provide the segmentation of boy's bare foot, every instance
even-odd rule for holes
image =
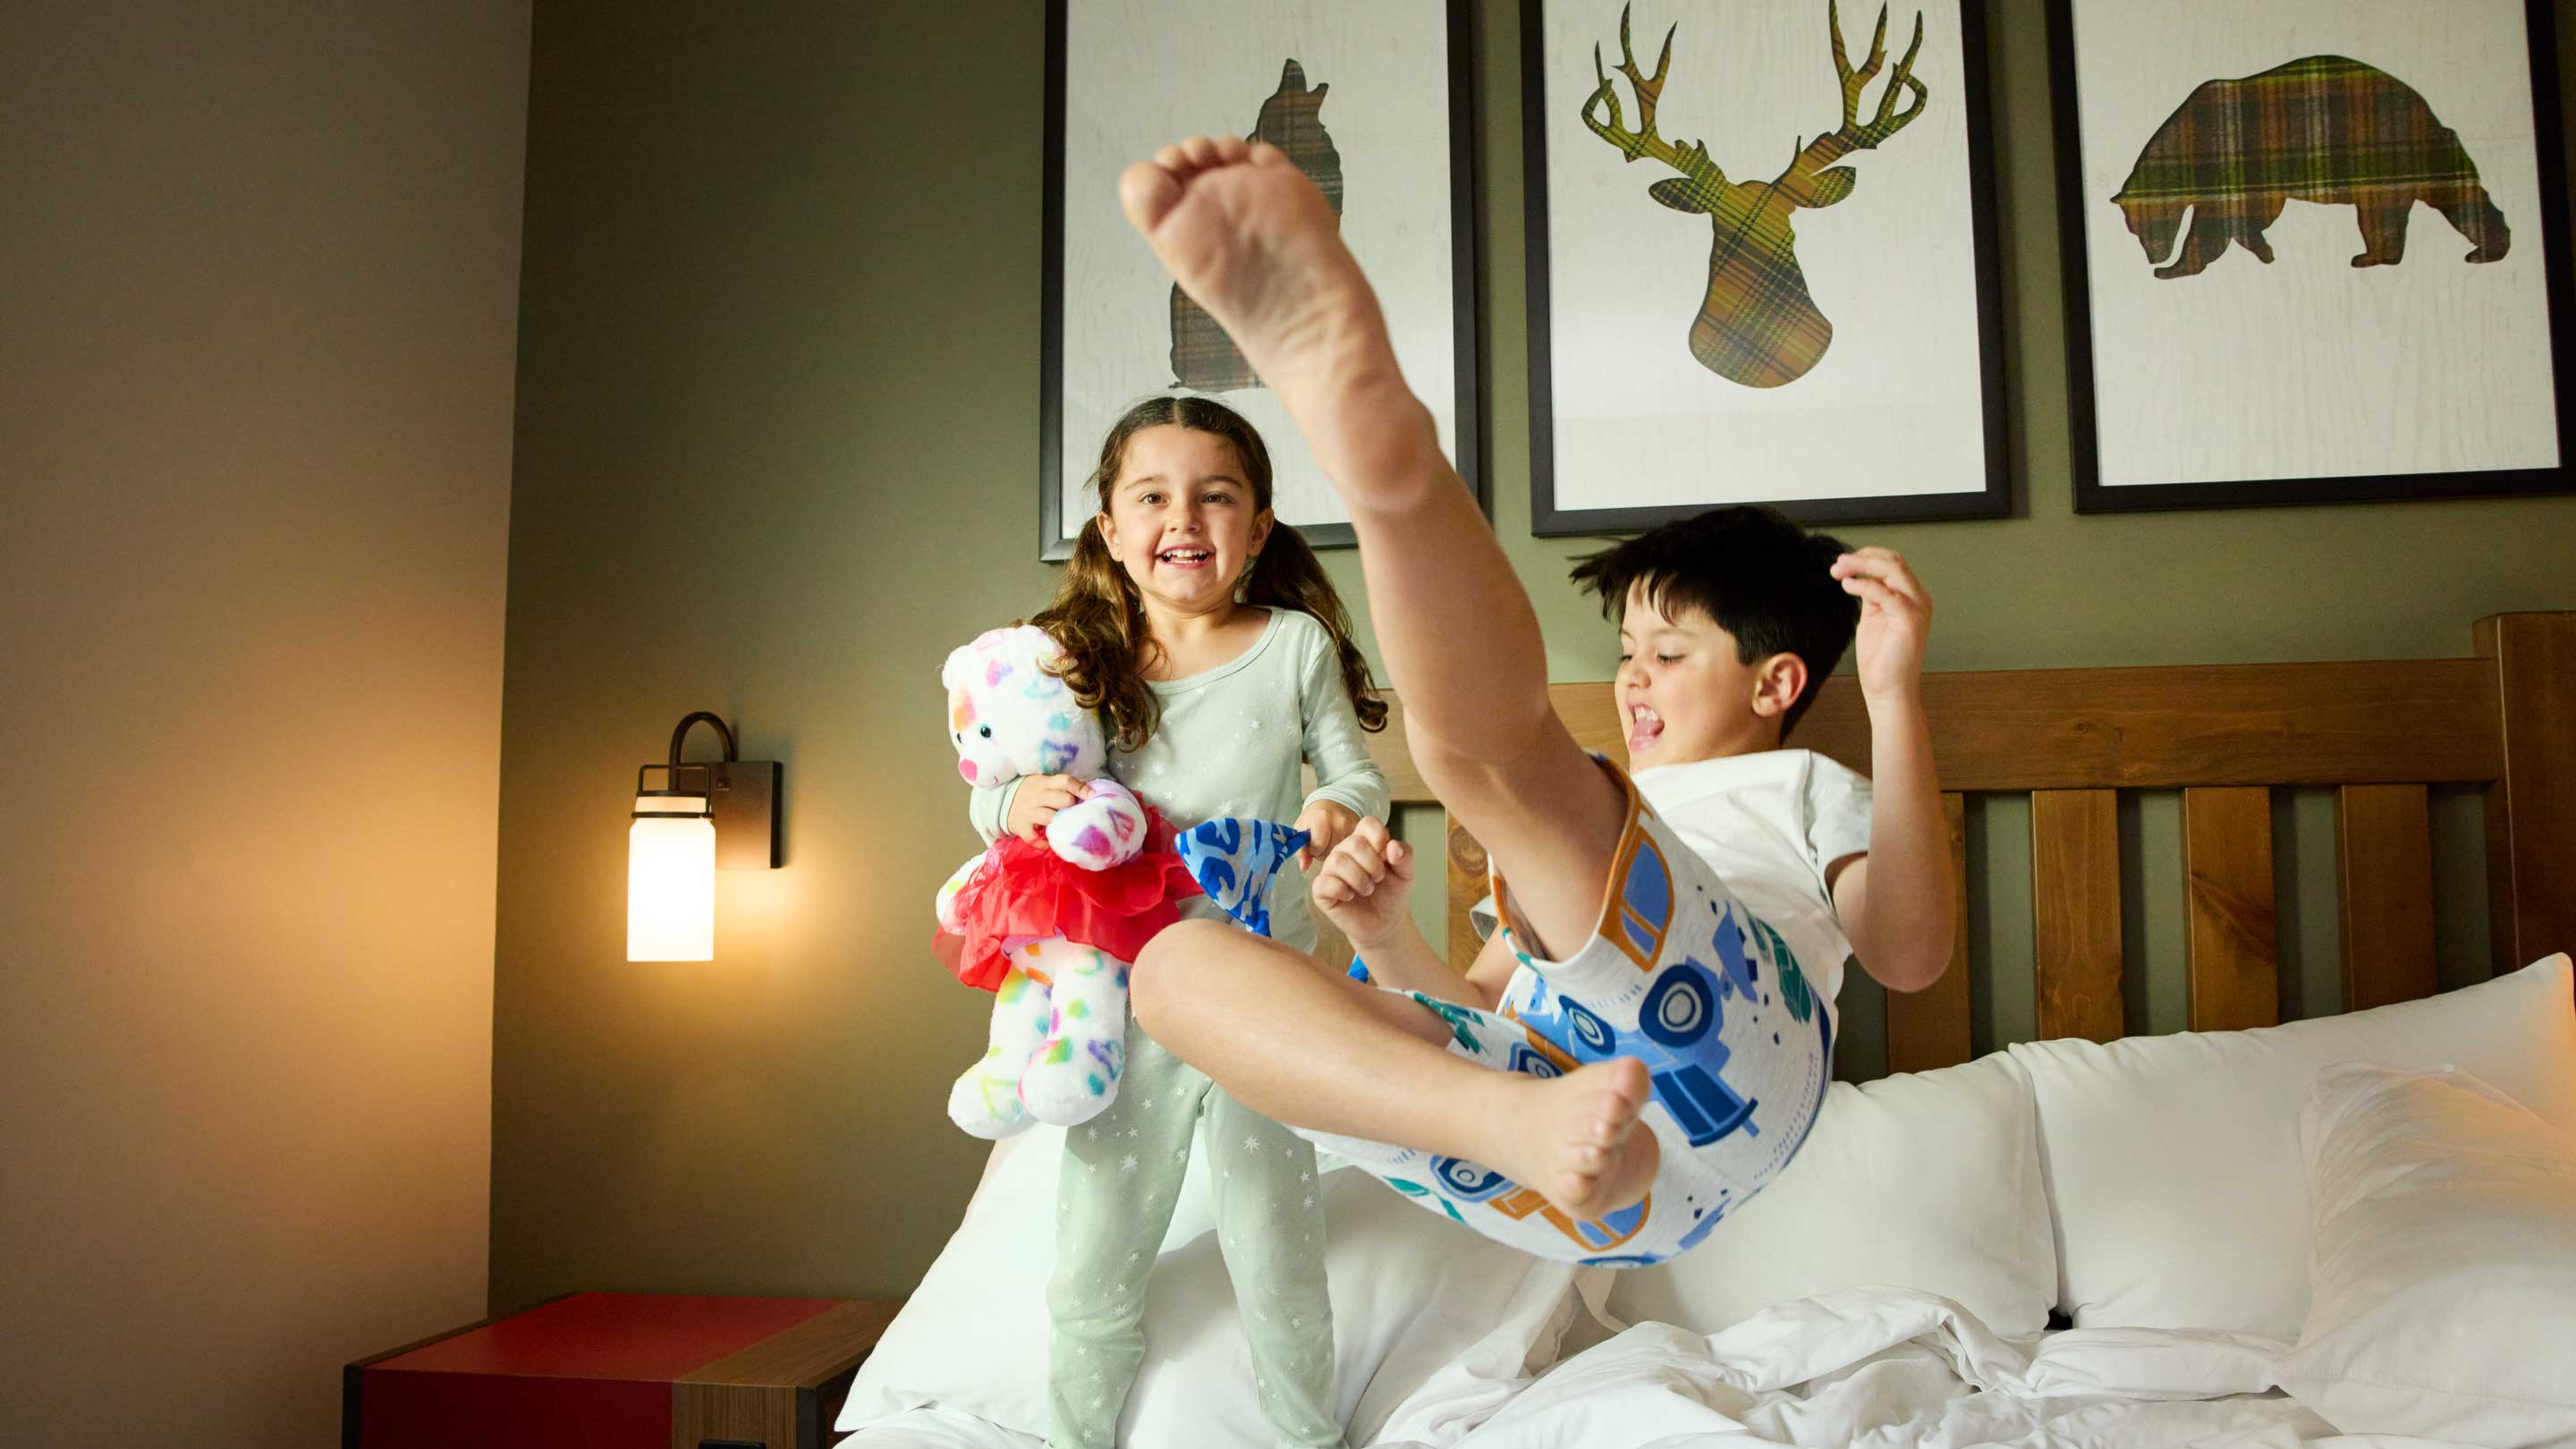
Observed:
[[[1339,234],[1337,221],[1318,189],[1277,148],[1233,138],[1192,137],[1126,169],[1119,186],[1126,214],[1184,290],[1221,324],[1266,384],[1277,393],[1311,438],[1318,435],[1316,412],[1357,387],[1402,387],[1380,308]]]
[[[1525,1087],[1513,1094],[1513,1115],[1505,1137],[1517,1150],[1499,1153],[1493,1165],[1578,1220],[1590,1220],[1632,1205],[1644,1197],[1658,1169],[1660,1150],[1653,1133],[1638,1122],[1650,1089],[1645,1065],[1634,1057],[1625,1057],[1586,1065],[1561,1078],[1511,1078]]]

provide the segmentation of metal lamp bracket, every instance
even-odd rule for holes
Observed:
[[[777,868],[781,863],[782,833],[779,828],[781,763],[772,761],[739,761],[734,736],[719,716],[701,710],[687,715],[673,731],[667,766],[648,766],[644,769],[667,768],[675,784],[683,770],[707,777],[711,819],[716,835],[716,866],[721,869]],[[700,722],[713,726],[723,743],[723,760],[682,764],[681,751],[688,732]]]

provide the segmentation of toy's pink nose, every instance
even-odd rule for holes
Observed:
[[[975,783],[977,779],[977,771],[974,762],[968,759],[959,759],[958,767],[962,776],[970,785]]]

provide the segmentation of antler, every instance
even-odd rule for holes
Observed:
[[[1629,7],[1623,6],[1619,32],[1623,56],[1617,70],[1628,78],[1635,92],[1640,115],[1640,131],[1627,131],[1614,83],[1603,66],[1600,45],[1595,46],[1596,89],[1582,106],[1581,117],[1589,129],[1619,150],[1628,162],[1651,156],[1688,176],[1706,177],[1724,185],[1724,176],[1709,159],[1703,142],[1683,148],[1660,138],[1655,131],[1655,112],[1668,68],[1676,25],[1668,30],[1655,71],[1651,77],[1640,72],[1631,48]],[[1607,105],[1607,124],[1595,117],[1595,108]]]
[[[1923,20],[1918,10],[1911,44],[1889,77],[1874,118],[1864,126],[1856,121],[1861,92],[1883,67],[1888,13],[1884,3],[1877,20],[1869,56],[1857,73],[1850,67],[1840,26],[1836,1],[1829,0],[1829,24],[1833,57],[1842,87],[1842,125],[1836,133],[1847,141],[1852,149],[1872,149],[1919,116],[1929,99],[1925,85],[1910,73],[1923,39]],[[1902,112],[1894,110],[1900,93],[1911,90],[1915,102]]]
[[[1839,159],[1855,150],[1873,149],[1917,118],[1928,103],[1928,89],[1911,71],[1923,38],[1923,18],[1918,10],[1912,43],[1890,75],[1873,118],[1865,124],[1857,119],[1861,94],[1885,65],[1886,6],[1882,5],[1866,62],[1856,71],[1850,66],[1839,22],[1837,2],[1829,0],[1828,14],[1832,56],[1840,80],[1842,124],[1803,146],[1779,179],[1783,183],[1800,174],[1813,180]],[[1800,193],[1799,205],[1827,206],[1850,191],[1847,179],[1844,185]],[[1904,110],[1896,109],[1899,95],[1911,91],[1913,101]]]

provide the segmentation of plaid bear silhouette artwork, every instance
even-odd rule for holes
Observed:
[[[2198,275],[2235,244],[2269,265],[2275,256],[2264,234],[2290,200],[2355,206],[2364,248],[2349,263],[2357,268],[2401,263],[2414,203],[2427,203],[2473,244],[2464,260],[2484,264],[2506,256],[2511,232],[2458,137],[2409,84],[2374,66],[2340,55],[2301,58],[2252,76],[2205,81],[2153,132],[2115,201],[2159,279]]]

